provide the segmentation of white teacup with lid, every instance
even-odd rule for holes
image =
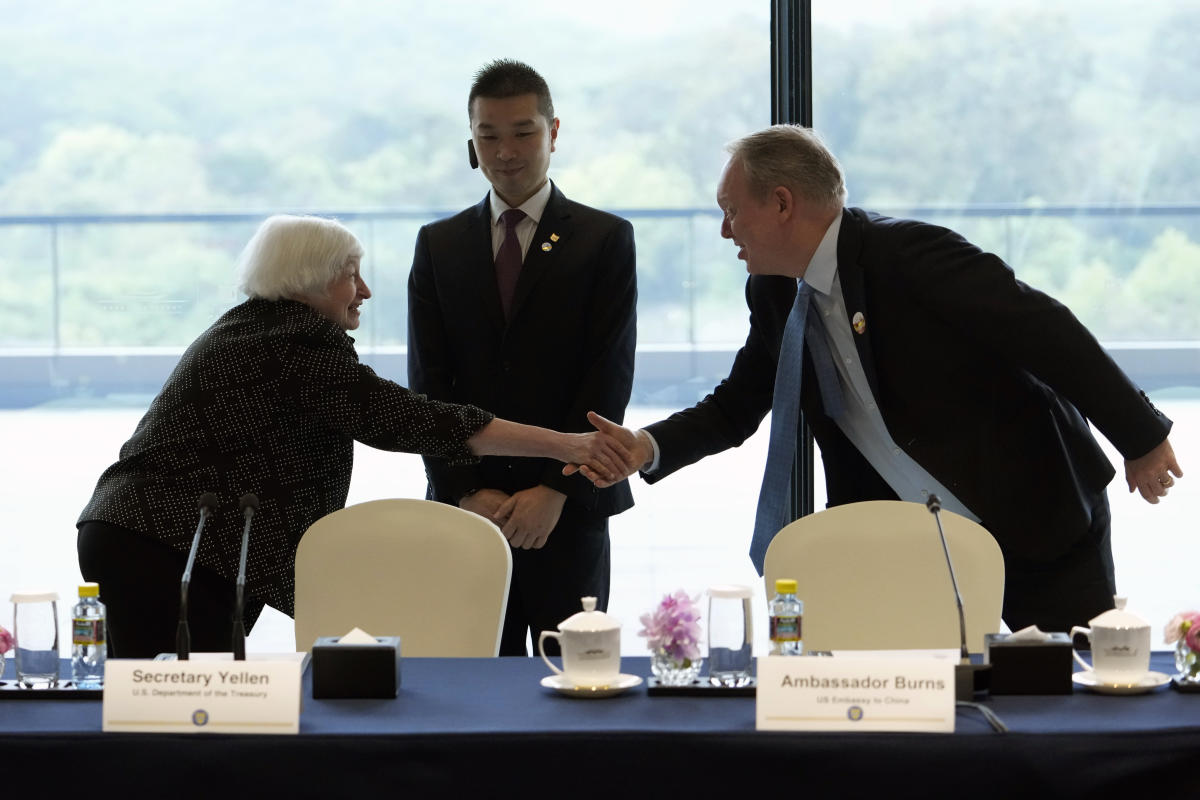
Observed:
[[[1133,685],[1144,679],[1149,672],[1150,646],[1150,625],[1138,616],[1125,610],[1126,597],[1114,597],[1116,608],[1106,611],[1089,621],[1089,627],[1075,626],[1069,631],[1072,638],[1078,633],[1085,634],[1091,643],[1092,662],[1091,666],[1073,649],[1073,657],[1085,668],[1094,672],[1097,682],[1110,685]]]
[[[542,631],[538,640],[539,653],[550,669],[573,686],[590,688],[607,686],[615,683],[620,675],[620,623],[614,618],[596,609],[596,597],[581,597],[583,610],[573,615],[558,625],[559,631]],[[545,641],[549,636],[558,639],[562,655],[563,667],[560,671],[545,654]]]

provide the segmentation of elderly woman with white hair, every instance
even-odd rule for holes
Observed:
[[[335,221],[313,217],[273,216],[262,224],[241,255],[242,289],[249,299],[225,313],[189,346],[115,462],[100,477],[93,496],[78,520],[78,555],[83,578],[98,582],[108,610],[110,655],[142,658],[174,650],[179,608],[179,582],[195,530],[199,495],[214,492],[219,504],[206,527],[192,575],[188,606],[192,646],[197,652],[229,650],[243,518],[237,502],[247,492],[260,500],[247,565],[246,629],[251,627],[266,603],[291,616],[294,602],[294,556],[301,536],[314,521],[345,505],[351,477],[354,439],[381,449],[429,455],[467,463],[485,455],[545,457],[615,475],[629,454],[611,439],[593,434],[565,434],[502,420],[479,408],[433,401],[379,376],[359,361],[349,331],[358,328],[361,303],[372,295],[360,275],[361,246],[352,233]]]

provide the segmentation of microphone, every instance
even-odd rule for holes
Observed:
[[[196,531],[193,538],[185,568],[181,581],[180,593],[180,615],[177,630],[177,647],[176,654],[178,660],[188,660],[190,653],[190,633],[187,620],[188,612],[188,596],[192,571],[203,529],[209,517],[214,513],[219,502],[217,496],[211,492],[205,492],[200,495],[198,502],[200,517]]]
[[[472,169],[479,169],[479,162],[472,138],[467,140],[468,160]]]
[[[232,650],[234,660],[245,660],[245,643],[246,635],[243,618],[245,578],[247,556],[251,523],[253,517],[259,506],[259,500],[254,493],[246,493],[239,499],[239,507],[244,517],[244,527],[241,544],[239,567],[236,582],[236,596],[233,620]]]
[[[960,701],[971,701],[976,691],[986,691],[989,684],[990,664],[971,664],[967,643],[965,619],[962,599],[940,517],[941,507],[940,499],[931,492],[926,501],[926,506],[934,517],[955,597],[959,622],[960,644],[960,661],[955,668],[956,699]]]

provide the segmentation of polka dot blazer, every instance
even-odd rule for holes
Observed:
[[[78,522],[103,521],[149,535],[186,554],[198,520],[198,495],[214,491],[221,503],[205,530],[196,561],[234,582],[237,576],[242,526],[237,500],[246,492],[256,493],[261,504],[253,522],[247,566],[247,623],[256,619],[264,602],[292,616],[294,600],[294,556],[302,533],[317,519],[344,506],[351,477],[354,439],[381,449],[427,454],[455,463],[474,462],[464,442],[493,418],[491,414],[475,407],[433,401],[379,376],[359,361],[352,340],[340,327],[300,301],[251,299],[228,311],[188,348],[113,465],[104,472]]]

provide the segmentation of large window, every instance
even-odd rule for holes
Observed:
[[[78,578],[74,549],[74,519],[180,353],[235,298],[233,260],[262,217],[281,210],[337,214],[366,245],[365,275],[374,292],[356,337],[362,355],[383,374],[405,381],[406,280],[419,225],[479,201],[488,187],[466,161],[466,96],[475,69],[498,56],[525,60],[548,78],[562,125],[550,175],[570,198],[628,216],[636,227],[640,297],[638,378],[630,421],[646,422],[694,400],[723,372],[744,332],[743,267],[719,236],[714,194],[726,140],[769,122],[769,6],[672,0],[584,5],[533,0],[524,4],[379,2],[156,2],[125,0],[85,7],[66,0],[6,7],[0,33],[0,425],[0,524],[8,551],[0,563],[0,591],[36,584],[70,595]],[[661,492],[634,485],[640,506],[614,523],[614,608],[635,643],[636,618],[665,591],[731,580],[719,558],[695,557],[697,541],[721,537],[743,556],[748,526],[709,529],[691,494],[707,467]],[[420,458],[358,449],[351,502],[387,496],[423,496],[425,476]],[[250,642],[290,644],[288,621],[267,614]],[[707,493],[724,510],[725,492]]]
[[[487,186],[466,164],[466,95],[474,70],[496,56],[525,59],[549,79],[562,127],[550,174],[571,198],[623,214],[636,224],[640,296],[637,383],[627,420],[637,426],[692,403],[720,380],[745,334],[744,269],[720,234],[713,196],[727,141],[770,122],[770,4],[686,0],[504,3],[272,2],[119,0],[86,6],[66,0],[6,6],[0,32],[0,471],[0,594],[29,585],[74,592],[74,519],[184,346],[234,301],[232,261],[262,216],[283,210],[337,214],[364,239],[366,276],[374,291],[357,338],[362,354],[384,374],[404,381],[405,284],[417,227],[480,200]],[[1177,424],[1172,439],[1185,469],[1200,470],[1200,147],[1197,143],[1200,19],[1194,2],[913,2],[813,3],[813,121],[844,162],[853,205],[944,223],[1004,257],[1023,279],[1068,303]],[[640,652],[637,618],[665,592],[735,582],[760,586],[746,555],[765,452],[765,427],[750,442],[650,487],[634,479],[637,507],[613,520],[613,612],[624,622],[626,652]],[[1200,598],[1163,579],[1200,552],[1190,533],[1200,512],[1193,475],[1157,508],[1127,496],[1120,476],[1111,488],[1119,587],[1134,610],[1157,623]],[[359,448],[350,501],[424,494],[421,460]],[[290,647],[290,622],[268,613],[252,635],[252,648]]]
[[[1195,2],[953,2],[813,4],[814,126],[824,132],[848,173],[850,204],[900,216],[914,216],[949,226],[1006,259],[1019,278],[1067,303],[1175,424],[1171,440],[1185,471],[1200,466],[1200,155],[1193,129],[1200,122],[1196,70],[1200,63],[1200,16]],[[1179,609],[1200,603],[1200,592],[1170,578],[1179,568],[1200,555],[1195,521],[1200,513],[1200,493],[1189,477],[1157,507],[1126,492],[1120,456],[1100,437],[1119,473],[1109,488],[1118,591],[1129,596],[1129,608],[1159,626]]]

